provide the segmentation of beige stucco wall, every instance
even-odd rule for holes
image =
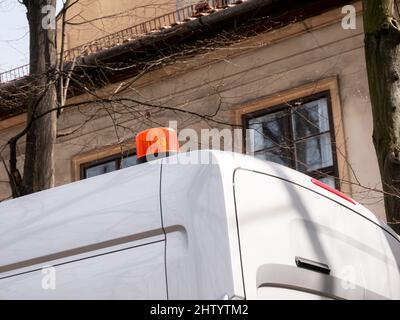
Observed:
[[[201,112],[213,112],[221,102],[218,119],[231,123],[236,121],[236,111],[252,102],[278,96],[283,92],[328,78],[336,78],[339,90],[338,98],[342,115],[337,130],[342,130],[345,139],[337,146],[339,153],[345,154],[348,165],[342,178],[351,183],[345,188],[349,194],[375,212],[379,217],[384,218],[384,209],[381,194],[373,192],[367,188],[381,188],[377,162],[372,142],[372,120],[363,47],[362,18],[358,16],[356,30],[344,30],[341,26],[341,13],[339,9],[308,20],[304,24],[294,24],[279,30],[257,36],[227,49],[223,49],[163,68],[145,76],[134,84],[134,88],[123,95],[139,100]],[[94,150],[114,145],[119,141],[133,141],[134,133],[149,126],[168,125],[168,120],[178,120],[179,129],[186,127],[192,127],[196,129],[221,126],[211,122],[207,123],[191,116],[165,111],[151,109],[148,118],[135,119],[131,114],[117,114],[117,120],[121,126],[115,130],[112,119],[99,106],[85,107],[85,110],[65,112],[60,125],[60,131],[71,130],[80,124],[84,118],[83,113],[87,116],[96,115],[95,119],[91,121],[75,134],[59,139],[56,148],[56,178],[58,186],[74,179],[73,160],[86,155]],[[119,86],[116,84],[103,90],[102,94],[113,92]],[[6,184],[2,183],[0,187],[0,194],[4,196],[8,193]],[[82,96],[73,98],[71,102],[86,98]],[[19,127],[14,127],[11,131],[17,131]]]
[[[96,39],[103,37],[143,22],[176,10],[176,0],[109,0],[80,0],[68,9],[66,19],[67,23],[65,29],[65,49],[74,48],[81,45],[89,43]],[[62,20],[59,16],[58,23],[58,33],[59,31],[58,42],[61,38],[60,34],[61,29]]]

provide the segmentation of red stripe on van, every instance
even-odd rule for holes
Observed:
[[[356,202],[352,199],[348,197],[339,191],[325,184],[320,181],[313,178],[312,180],[311,178],[312,183],[334,194],[350,202],[355,205],[356,205]]]

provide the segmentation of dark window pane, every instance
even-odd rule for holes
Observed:
[[[86,169],[86,177],[88,178],[103,174],[114,171],[117,169],[115,160],[112,160],[112,161],[95,166],[91,167]]]
[[[254,118],[249,120],[248,125],[251,130],[249,151],[252,153],[258,151],[273,147],[282,146],[286,145],[287,139],[285,136],[285,124],[286,112],[275,112],[277,113],[268,114],[260,117]]]
[[[269,161],[273,162],[287,166],[291,166],[291,161],[287,154],[289,154],[288,150],[283,149],[279,148],[274,148],[264,151],[259,151],[254,153],[255,157],[260,159]]]
[[[257,117],[253,117],[248,120],[247,151],[260,159],[267,160],[288,166],[322,179],[328,185],[335,187],[335,179],[330,177],[326,178],[321,176],[316,172],[321,170],[324,174],[333,174],[335,167],[333,156],[333,151],[331,138],[328,100],[326,97],[296,106],[290,104],[282,111],[271,113]]]
[[[136,155],[130,155],[132,156],[124,157],[122,160],[122,168],[124,168],[132,166],[137,164],[137,159]]]
[[[333,164],[332,148],[331,143],[330,133],[327,133],[320,136],[306,139],[299,142],[295,144],[296,156],[296,165],[298,170],[306,172],[313,171],[326,167],[332,166]]]
[[[295,140],[296,140],[326,132],[330,130],[329,125],[329,120],[327,100],[325,99],[321,99],[307,103],[300,107],[293,109],[293,124],[294,136]]]

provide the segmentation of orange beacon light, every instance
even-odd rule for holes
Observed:
[[[142,163],[162,158],[171,155],[175,154],[179,152],[179,144],[177,135],[176,131],[170,128],[161,127],[159,128],[153,128],[142,131],[137,134],[136,139],[136,147],[137,159],[138,163]]]

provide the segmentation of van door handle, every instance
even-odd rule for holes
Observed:
[[[326,274],[330,274],[330,270],[331,271],[328,265],[326,264],[307,259],[300,257],[295,257],[295,260],[297,267],[306,269],[322,273]]]

